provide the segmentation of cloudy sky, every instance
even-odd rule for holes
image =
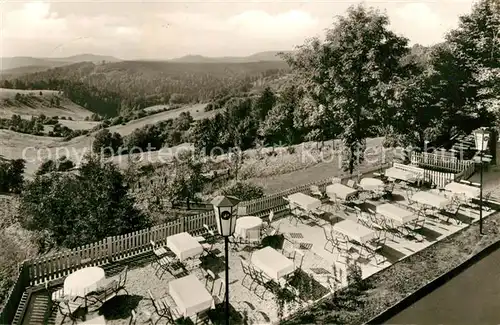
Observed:
[[[335,16],[342,15],[349,6],[358,3],[351,1],[321,1],[317,0],[301,1],[252,1],[206,0],[202,1],[134,0],[37,1],[33,2],[10,0],[0,0],[1,14],[1,33],[0,56],[5,57],[15,56],[60,57],[84,53],[90,53],[115,56],[124,59],[166,59],[191,54],[210,56],[242,56],[266,50],[287,50],[302,43],[306,37],[323,35],[323,30],[331,25]],[[391,19],[391,29],[409,38],[411,42],[426,45],[441,41],[448,30],[457,26],[459,16],[470,12],[473,0],[437,0],[416,2],[404,1],[372,1],[364,3],[385,10]]]

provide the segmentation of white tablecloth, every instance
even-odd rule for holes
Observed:
[[[331,197],[335,196],[340,199],[342,200],[346,200],[351,196],[352,196],[357,193],[357,190],[349,187],[340,183],[337,183],[329,185],[326,188],[326,192],[329,197]]]
[[[299,192],[300,193],[295,193],[288,196],[288,197],[290,204],[298,206],[307,211],[310,211],[318,208],[322,205],[320,200],[315,198]]]
[[[237,219],[235,230],[236,237],[237,236],[246,239],[248,234],[249,234],[249,231],[254,230],[260,230],[261,227],[263,222],[261,218],[257,217],[249,216],[245,216],[247,217],[242,217]]]
[[[468,198],[475,198],[479,196],[480,194],[480,188],[475,187],[455,182],[451,182],[445,186],[445,190],[449,191],[455,194],[462,194],[466,196]]]
[[[416,179],[416,175],[413,173],[409,172],[393,167],[392,167],[385,170],[384,175],[387,177],[396,179],[409,182],[414,182]]]
[[[354,240],[360,243],[365,243],[375,238],[376,232],[373,230],[355,222],[350,220],[344,220],[337,223],[333,226],[333,230],[342,234],[348,237],[352,240]]]
[[[96,290],[99,286],[100,282],[105,279],[105,273],[103,269],[99,267],[88,267],[79,270],[71,274],[65,279],[64,284],[64,294],[70,296],[74,296],[85,297],[89,293]]]
[[[363,190],[367,191],[371,191],[382,190],[384,186],[384,184],[382,180],[374,178],[365,178],[361,179],[359,186],[363,188]]]
[[[293,272],[294,272],[294,262],[287,258],[269,246],[254,252],[251,257],[251,261],[252,265],[264,273],[271,278],[277,280]]]
[[[411,199],[412,200],[420,204],[430,206],[439,209],[443,209],[450,204],[450,200],[443,196],[436,194],[424,191],[421,191],[414,194]]]
[[[189,317],[214,307],[214,302],[213,298],[202,283],[198,279],[193,273],[189,275],[169,282],[169,293],[176,304],[181,314],[185,317]]]
[[[401,225],[408,223],[416,219],[417,215],[411,211],[402,208],[395,205],[389,203],[385,203],[377,206],[375,211],[386,218],[391,219]]]
[[[167,237],[167,247],[178,257],[181,262],[189,258],[199,255],[203,253],[203,248],[199,242],[193,237],[188,233],[185,232]]]

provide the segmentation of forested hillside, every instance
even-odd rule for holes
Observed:
[[[90,62],[85,62],[56,68],[45,71],[29,74],[12,79],[3,80],[0,85],[5,88],[28,89],[46,89],[61,90],[69,99],[93,112],[110,117],[126,114],[128,111],[141,109],[158,104],[175,104],[207,102],[222,91],[227,90],[238,93],[250,90],[257,81],[277,77],[287,72],[287,66],[285,62],[221,63],[186,63],[143,61],[124,61],[97,65]]]

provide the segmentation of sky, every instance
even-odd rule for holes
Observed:
[[[343,15],[348,7],[360,3],[356,1],[258,1],[252,0],[240,1],[218,0],[193,1],[141,0],[32,1],[0,0],[0,56],[62,57],[85,53],[116,56],[121,59],[167,59],[189,55],[220,56],[244,56],[263,51],[290,50],[312,36],[324,36],[324,30],[332,25],[336,16]],[[408,1],[377,1],[371,0],[364,3],[387,13],[391,22],[390,29],[410,39],[411,44],[429,45],[442,41],[446,32],[457,26],[459,16],[470,12],[473,0],[441,0],[414,2]]]

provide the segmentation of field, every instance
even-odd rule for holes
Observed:
[[[173,119],[180,115],[183,112],[189,112],[195,120],[206,118],[214,115],[218,112],[216,111],[205,112],[204,109],[206,104],[197,104],[189,106],[183,107],[151,115],[140,119],[134,120],[129,123],[125,125],[118,125],[110,127],[109,130],[112,132],[119,132],[123,137],[133,132],[136,128],[140,128],[148,124],[154,124],[161,121],[169,119]],[[157,105],[152,107],[158,107]]]
[[[50,107],[50,98],[58,93],[57,91],[49,90],[42,90],[42,96],[39,95],[40,91],[27,90],[11,89],[0,88],[0,118],[9,118],[14,114],[18,114],[25,118],[31,118],[31,116],[43,114],[47,116],[62,116],[69,117],[76,121],[83,121],[85,117],[93,115],[91,112],[63,97],[61,99],[61,107]],[[29,106],[17,102],[14,98],[17,93],[24,95],[32,94],[40,100],[31,101]],[[8,101],[14,104],[8,104],[7,101]]]

